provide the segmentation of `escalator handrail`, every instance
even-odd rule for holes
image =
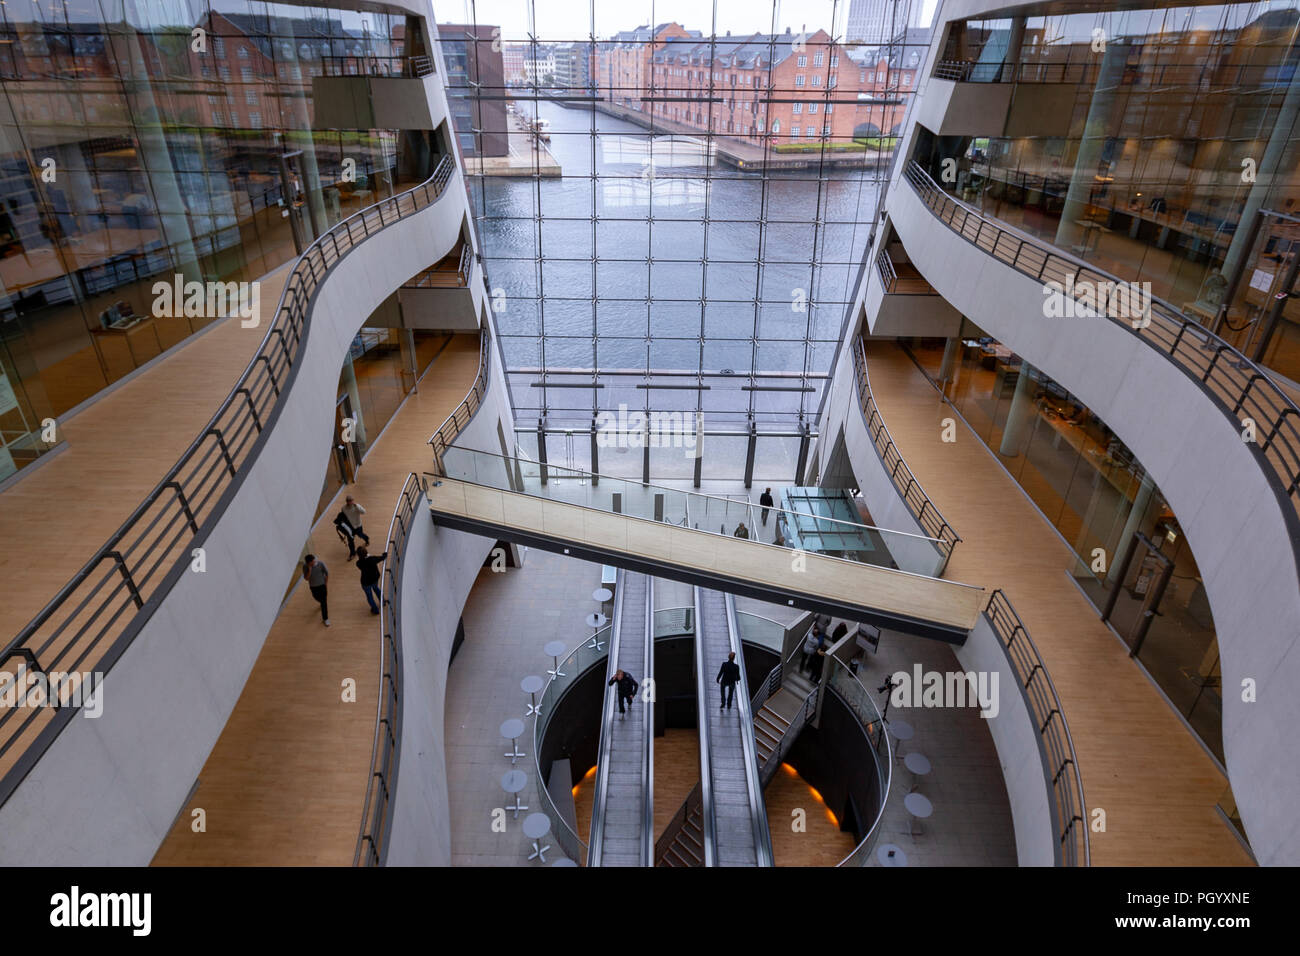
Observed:
[[[716,866],[716,822],[712,788],[711,749],[711,734],[708,718],[710,704],[705,676],[706,668],[701,597],[702,589],[697,586],[693,588],[695,623],[695,664],[696,672],[698,743],[700,767],[700,781],[704,860],[704,867]]]
[[[625,580],[628,573],[621,569],[617,571],[615,587],[616,591],[615,601],[609,636],[609,654],[607,660],[606,685],[603,693],[602,720],[597,759],[596,787],[593,793],[592,816],[588,844],[588,866],[600,866],[605,822],[604,806],[607,793],[609,767],[607,758],[612,746],[613,723],[616,686],[612,695],[609,683],[618,667],[621,622],[625,593]]]
[[[643,669],[642,681],[648,681],[649,695],[642,694],[644,712],[643,716],[645,739],[642,770],[642,866],[653,867],[655,863],[655,851],[653,808],[654,773],[653,750],[655,732],[654,705],[656,694],[654,678],[654,577],[646,575],[646,600]]]
[[[742,642],[736,612],[734,596],[728,592],[725,596],[729,648],[735,653],[740,672],[740,685],[743,691],[739,696],[739,719],[742,737],[742,747],[746,778],[747,792],[754,835],[756,865],[760,867],[770,867],[774,865],[770,831],[757,761],[757,749],[753,722],[754,718],[749,700],[747,675]]]

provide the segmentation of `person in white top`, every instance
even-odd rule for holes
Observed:
[[[370,542],[368,535],[364,533],[361,520],[366,511],[352,496],[348,495],[342,511],[351,527],[354,536],[363,539],[367,546]]]

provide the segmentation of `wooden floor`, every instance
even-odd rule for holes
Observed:
[[[893,343],[868,343],[868,371],[874,398],[899,450],[920,483],[962,539],[953,552],[946,574],[957,580],[1005,590],[1039,649],[1061,697],[1079,759],[1089,808],[1106,811],[1106,831],[1091,833],[1093,863],[1099,865],[1247,865],[1249,858],[1214,808],[1228,785],[1224,777],[1065,574],[1075,557],[973,433],[963,427],[952,444],[940,441],[942,418],[955,417],[907,355]]]
[[[261,321],[257,328],[245,329],[238,318],[226,319],[57,427],[67,447],[37,465],[0,495],[0,539],[8,543],[0,554],[0,578],[5,584],[5,599],[0,602],[0,632],[11,637],[27,624],[125,520],[190,445],[232,389],[262,341],[289,271],[286,266],[261,280]]]
[[[304,586],[296,587],[271,631],[231,717],[202,770],[198,788],[153,860],[156,865],[351,865],[360,824],[375,724],[380,634],[376,617],[370,614],[355,568],[331,527],[341,500],[325,510],[312,535],[311,548],[330,567],[329,596],[331,628],[322,627],[318,607]],[[367,511],[364,524],[376,554],[383,548],[392,511],[407,475],[430,465],[427,439],[460,402],[473,383],[479,360],[478,336],[457,335],[436,360],[370,451],[350,492]],[[356,703],[341,702],[341,681],[348,676],[357,681]],[[207,832],[190,832],[191,808],[206,810]]]

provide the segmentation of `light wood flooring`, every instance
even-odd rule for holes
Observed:
[[[1091,833],[1093,863],[1099,865],[1249,865],[1250,859],[1214,809],[1228,782],[1101,621],[1092,606],[1066,577],[1074,556],[973,433],[962,427],[955,443],[940,441],[941,419],[955,416],[904,352],[892,343],[869,341],[867,348],[869,377],[876,402],[903,458],[962,540],[955,548],[946,573],[953,579],[1005,590],[1039,649],[1061,697],[1080,762],[1088,808],[1106,811],[1106,831]]]

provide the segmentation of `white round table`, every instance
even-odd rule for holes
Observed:
[[[912,792],[904,797],[904,807],[912,818],[910,832],[914,837],[919,832],[916,828],[918,820],[930,817],[933,811],[933,806],[929,799],[920,793]]]
[[[554,680],[567,674],[559,670],[558,657],[567,651],[567,645],[562,641],[558,640],[554,640],[547,643],[544,647],[544,653],[548,656],[553,656],[554,668],[547,671],[553,681]]]
[[[929,774],[932,769],[930,760],[918,751],[912,751],[904,756],[904,764],[906,768],[912,775],[912,790],[915,790],[918,783],[918,778]]]
[[[895,718],[886,723],[892,734],[893,734],[898,745],[911,740],[914,735],[914,729],[908,722],[900,718]],[[895,760],[902,760],[901,747],[896,746],[895,751]]]
[[[532,813],[527,816],[523,824],[523,829],[525,836],[532,840],[532,853],[528,856],[527,860],[539,859],[541,863],[545,863],[544,853],[552,847],[549,845],[541,846],[540,841],[550,830],[550,821],[545,813]]]
[[[501,778],[501,786],[507,793],[515,796],[515,805],[507,805],[504,809],[513,811],[516,819],[520,811],[530,809],[525,805],[520,804],[518,796],[527,785],[527,775],[521,770],[508,770]]]
[[[511,718],[501,723],[500,732],[502,737],[512,742],[512,751],[503,755],[511,758],[512,765],[516,762],[517,758],[525,756],[524,752],[518,751],[517,740],[524,732],[524,722],[517,718]]]
[[[604,613],[594,612],[586,617],[586,622],[587,626],[593,628],[593,635],[590,642],[587,646],[592,649],[598,651],[603,648],[604,642],[599,641],[596,635],[599,629],[607,623],[608,619]]]
[[[877,859],[881,866],[888,867],[907,867],[907,857],[903,850],[894,844],[883,844],[877,848]]]
[[[603,586],[592,591],[592,599],[602,604],[612,599],[614,593],[609,589]]]
[[[523,692],[530,695],[530,702],[526,716],[541,715],[541,708],[537,705],[536,698],[536,693],[542,690],[545,683],[541,677],[534,675],[529,675],[522,680],[520,685]]]

